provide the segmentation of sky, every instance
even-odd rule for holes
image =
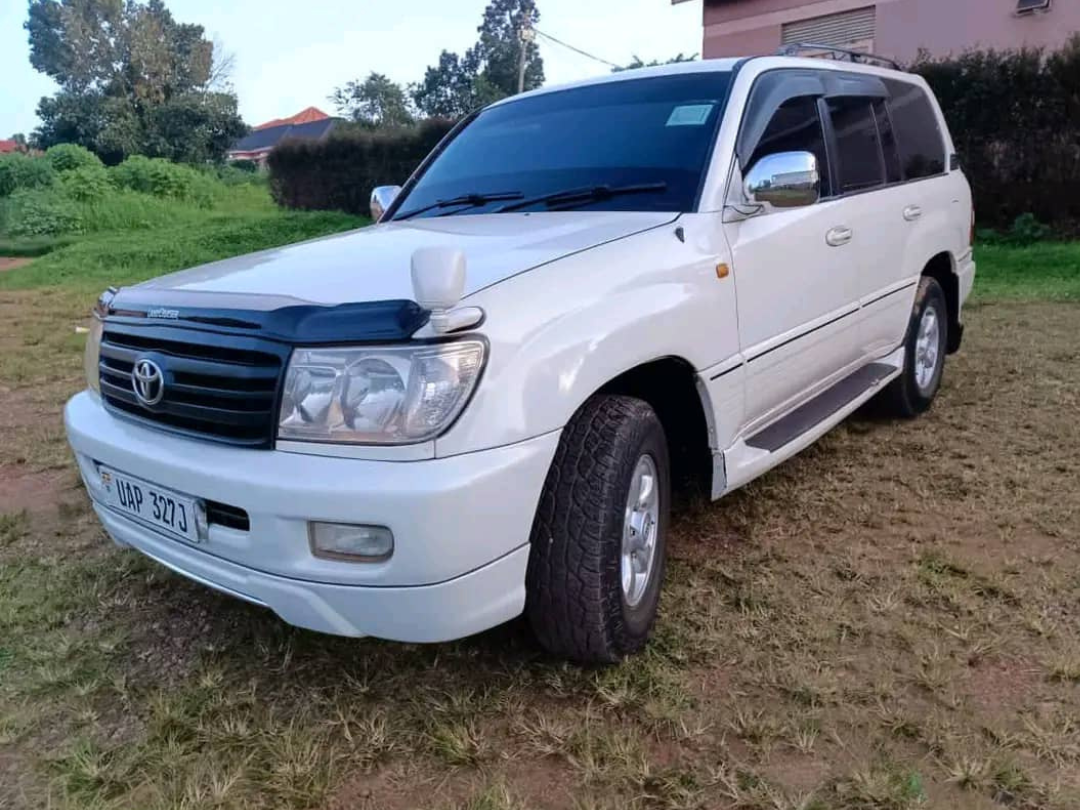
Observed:
[[[236,57],[232,80],[243,118],[251,125],[293,114],[311,105],[334,112],[327,96],[338,86],[376,70],[403,84],[418,81],[443,49],[461,52],[473,45],[487,0],[303,0],[165,0],[177,21],[202,24],[208,35]],[[668,58],[678,53],[699,54],[702,45],[701,0],[672,5],[671,0],[538,0],[541,19],[537,29],[613,63],[624,64],[637,55],[646,61]],[[17,132],[30,133],[38,122],[34,111],[41,96],[54,93],[56,84],[31,68],[25,30],[26,0],[0,0],[0,139]],[[548,84],[557,84],[606,73],[611,69],[541,38],[540,43]]]

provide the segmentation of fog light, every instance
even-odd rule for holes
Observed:
[[[373,562],[385,560],[391,556],[393,551],[393,535],[389,528],[378,526],[311,522],[309,528],[312,551],[316,557],[338,560],[358,562]]]

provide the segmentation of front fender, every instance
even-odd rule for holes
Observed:
[[[612,243],[517,277],[470,297],[467,303],[482,306],[488,316],[484,329],[490,345],[488,364],[477,393],[455,426],[436,442],[436,455],[443,456],[513,443],[562,428],[583,403],[610,380],[639,365],[665,357],[680,357],[699,370],[737,352],[734,284],[716,277],[717,244],[689,239],[682,243],[667,228]]]

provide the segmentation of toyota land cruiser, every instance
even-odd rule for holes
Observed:
[[[525,613],[543,648],[580,662],[613,662],[645,645],[660,600],[673,485],[697,476],[716,500],[805,448],[872,397],[901,418],[925,412],[939,391],[946,355],[961,346],[963,304],[973,284],[971,195],[938,105],[921,78],[850,55],[850,61],[771,57],[697,62],[633,71],[507,98],[461,121],[404,185],[374,190],[375,224],[360,230],[214,263],[102,295],[86,350],[87,389],[66,405],[66,428],[93,506],[111,538],[207,586],[270,609],[290,624],[328,633],[434,643],[474,634]]]

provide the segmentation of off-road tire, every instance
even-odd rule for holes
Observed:
[[[599,395],[588,401],[564,430],[542,492],[532,531],[527,580],[527,617],[540,644],[554,655],[585,664],[611,664],[644,647],[656,617],[664,569],[670,498],[670,468],[666,436],[657,415],[645,401],[627,396]],[[655,555],[644,594],[632,608],[624,597],[620,574],[623,529],[628,496],[636,464],[644,453],[654,460],[660,500]]]
[[[936,279],[926,276],[920,279],[904,344],[906,350],[904,367],[901,374],[891,382],[879,396],[875,404],[884,415],[902,418],[913,418],[927,411],[932,404],[940,387],[949,340],[948,330],[949,326],[948,308],[944,292]],[[940,331],[937,365],[932,384],[927,391],[920,390],[916,380],[916,365],[919,361],[916,350],[919,328],[925,311],[931,307],[935,307]]]

